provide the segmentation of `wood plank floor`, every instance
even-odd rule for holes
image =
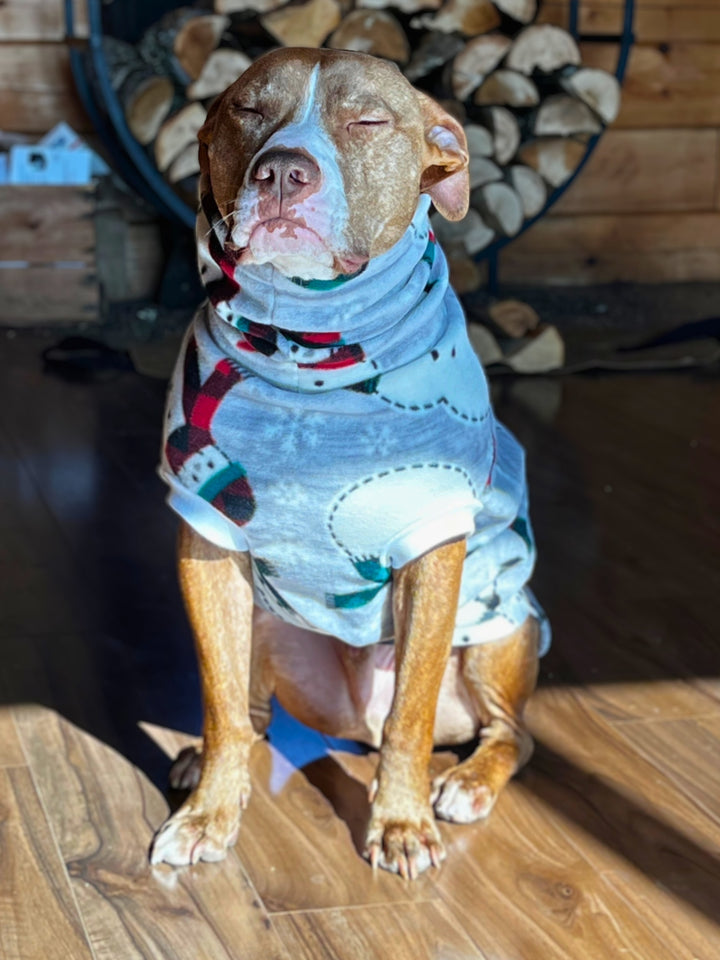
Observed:
[[[0,365],[0,952],[3,960],[447,960],[718,960],[720,945],[720,378],[712,375],[632,375],[494,382],[497,412],[526,445],[540,561],[534,586],[552,619],[556,636],[528,715],[537,746],[531,766],[509,786],[487,824],[441,828],[450,855],[442,869],[412,884],[370,869],[358,854],[368,810],[366,791],[377,758],[327,742],[279,714],[253,758],[254,794],[236,847],[225,863],[177,870],[147,865],[148,844],[173,802],[164,791],[171,756],[200,729],[199,693],[191,641],[181,608],[173,566],[175,523],[154,473],[164,389],[160,382],[121,372],[90,382],[71,382],[43,373],[38,338],[23,337],[3,343]]]

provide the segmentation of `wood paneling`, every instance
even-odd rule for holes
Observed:
[[[29,261],[35,263],[94,259],[95,234],[93,220],[95,208],[93,190],[72,187],[15,186],[0,186],[0,261]]]
[[[0,301],[0,322],[22,326],[48,321],[97,320],[99,313],[99,289],[96,276],[95,256],[94,197],[92,190],[73,187],[0,186],[0,286],[3,295]]]
[[[12,43],[0,45],[0,129],[30,133],[42,134],[61,120],[65,120],[79,133],[90,131],[92,127],[75,91],[70,68],[68,50],[61,44]]]
[[[636,43],[669,43],[689,41],[720,42],[720,9],[718,5],[710,2],[689,4],[659,0],[655,5],[636,4],[633,31]],[[623,21],[623,6],[619,3],[607,3],[602,0],[582,0],[579,6],[579,25],[581,35],[616,35],[621,32]],[[538,21],[552,23],[565,27],[568,22],[568,3],[555,0],[547,0],[540,5]]]
[[[426,874],[408,887],[382,871],[375,877],[359,854],[369,809],[366,786],[346,775],[334,761],[322,760],[321,770],[300,774],[280,752],[262,744],[255,750],[253,758],[253,797],[244,817],[237,850],[261,898],[271,912],[317,909],[343,905],[348,907],[386,902],[437,898],[432,873]],[[312,784],[312,780],[323,776],[332,783],[334,802]],[[339,807],[353,812],[350,822],[336,813]]]
[[[529,284],[639,282],[655,283],[673,280],[713,280],[720,276],[720,215],[716,213],[681,214],[618,214],[609,215],[555,216],[544,218],[504,250],[500,260],[503,280]]]
[[[67,866],[96,960],[157,960],[193,960],[219,957],[239,960],[290,960],[236,857],[231,856],[220,871],[207,864],[182,872],[163,867],[149,869],[147,854],[153,828],[165,818],[168,809],[162,797],[134,767],[98,740],[70,725],[50,710],[24,711],[18,723],[63,858]],[[10,958],[25,956],[13,951]],[[62,958],[77,956],[67,951]]]
[[[717,790],[716,773],[720,768],[720,717],[711,715],[697,719],[659,720],[653,723],[633,722],[616,724],[617,731],[633,748],[644,756],[677,786],[688,799],[699,806],[720,825],[720,795]]]
[[[18,766],[26,763],[15,727],[14,720],[10,708],[0,706],[0,767],[7,766]]]
[[[717,133],[713,130],[621,130],[609,129],[601,139],[582,173],[552,209],[552,215],[575,213],[624,213],[710,210],[715,203],[717,172]]]
[[[64,0],[5,0],[0,7],[0,41],[63,41],[66,34]],[[85,36],[87,32],[87,12],[85,0],[73,0],[76,31],[76,36]]]
[[[612,128],[720,127],[720,44],[674,42],[668,45],[637,45],[631,50],[627,73],[623,82],[621,111]],[[581,48],[583,63],[588,66],[614,71],[617,52],[615,45],[586,43]]]
[[[99,319],[99,294],[96,278],[94,264],[83,263],[66,267],[30,265],[25,268],[0,268],[0,287],[2,294],[0,314],[4,324],[19,326],[35,326],[58,321],[94,321]]]
[[[0,769],[0,835],[2,850],[0,861],[0,953],[7,958],[42,958],[46,960],[93,960],[63,866],[28,769],[20,767]]]
[[[499,415],[526,447],[540,556],[535,587],[553,622],[554,641],[528,714],[537,749],[529,767],[507,788],[487,822],[469,826],[441,824],[449,859],[414,885],[370,869],[358,854],[376,755],[318,754],[316,739],[303,730],[274,727],[272,747],[261,743],[253,759],[254,792],[236,846],[225,862],[178,870],[148,867],[147,850],[153,831],[169,811],[163,788],[171,755],[197,725],[199,695],[172,569],[173,525],[154,477],[164,386],[129,373],[79,384],[43,374],[37,357],[49,338],[16,337],[0,353],[0,558],[17,566],[19,581],[42,560],[50,575],[33,586],[40,632],[24,636],[25,602],[0,575],[0,606],[8,609],[0,677],[0,706],[13,711],[27,765],[0,770],[0,949],[4,960],[306,960],[384,960],[388,957],[454,960],[617,960],[716,960],[720,952],[719,686],[715,549],[720,511],[720,448],[716,413],[720,391],[717,378],[667,375],[523,380],[522,385],[496,382]],[[557,394],[554,409],[540,419],[538,398],[549,388]],[[79,605],[88,618],[64,637],[54,624],[72,622]],[[147,597],[168,597],[161,616],[154,616]]]
[[[450,858],[443,868],[442,895],[457,920],[488,955],[516,960],[539,956],[557,960],[605,960],[619,956],[680,960],[680,956],[667,946],[652,928],[652,915],[639,901],[621,896],[614,887],[586,858],[586,849],[579,850],[570,840],[571,833],[562,817],[562,800],[558,800],[557,818],[525,791],[520,780],[505,792],[484,829],[459,828],[466,856]],[[557,793],[562,794],[564,785],[559,784]],[[688,953],[681,960],[691,960]]]
[[[329,910],[299,914],[286,914],[275,917],[273,923],[283,939],[293,960],[366,960],[388,956],[395,960],[435,960],[439,957],[457,960],[489,960],[489,955],[480,952],[442,904],[420,903],[397,906],[387,905],[346,910]]]
[[[621,897],[633,906],[672,956],[686,960],[712,960],[720,946],[717,906],[720,883],[720,824],[696,803],[694,790],[685,795],[657,764],[648,762],[627,740],[624,725],[616,730],[589,709],[580,707],[580,698],[548,691],[534,703],[531,726],[542,744],[524,781],[529,789],[547,803],[550,817]],[[590,746],[602,729],[605,747],[600,756]],[[691,749],[688,773],[697,760]],[[679,908],[679,899],[686,900],[687,909]],[[639,956],[654,956],[653,952],[638,951]]]

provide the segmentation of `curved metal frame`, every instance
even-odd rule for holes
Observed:
[[[107,114],[107,121],[95,101],[87,75],[87,63],[81,51],[71,47],[71,64],[81,98],[123,178],[167,217],[193,229],[195,221],[195,212],[171,189],[157,169],[144,149],[134,138],[127,125],[124,114],[112,85],[102,46],[102,25],[100,0],[87,0],[89,27],[88,53],[93,75]],[[71,39],[75,39],[72,0],[65,0],[67,33]]]
[[[532,218],[525,220],[519,232],[512,236],[498,238],[475,256],[476,263],[488,259],[487,289],[491,294],[496,292],[498,285],[498,254],[503,248],[516,239],[543,217],[577,178],[589,159],[603,133],[592,135],[588,142],[586,152],[569,178],[550,193],[543,208]],[[634,41],[633,29],[635,0],[625,0],[622,34],[618,36],[593,35],[586,37],[579,37],[578,28],[580,0],[570,0],[568,30],[574,38],[595,42],[621,42],[615,73],[618,82],[623,83],[631,48]]]
[[[117,96],[112,86],[102,47],[102,24],[100,0],[88,0],[89,32],[89,61],[107,113],[107,118],[96,102],[87,75],[87,62],[82,52],[71,45],[71,63],[78,90],[89,115],[111,155],[118,171],[128,184],[158,208],[165,216],[190,228],[194,228],[195,212],[170,187],[153,164],[145,150],[130,133]],[[498,238],[475,257],[477,261],[488,260],[488,288],[492,291],[497,287],[498,255],[501,250],[537,222],[563,194],[579,175],[603,134],[595,134],[588,142],[585,154],[569,179],[552,191],[541,211],[533,217],[525,221],[519,233],[511,237]],[[615,75],[619,82],[623,81],[632,44],[635,0],[625,0],[622,33],[618,36],[593,36],[578,38],[579,0],[570,0],[568,29],[574,38],[598,42],[620,42],[620,47]],[[67,33],[71,41],[75,39],[72,0],[65,0]]]

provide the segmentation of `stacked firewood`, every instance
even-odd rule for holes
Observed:
[[[497,237],[511,237],[544,208],[550,192],[570,178],[585,152],[587,141],[615,118],[619,108],[619,86],[612,74],[583,67],[575,39],[558,27],[534,23],[538,0],[292,0],[214,0],[214,7],[180,7],[148,29],[136,47],[106,37],[106,52],[112,78],[132,134],[151,152],[158,169],[193,205],[198,168],[196,137],[212,99],[246,69],[255,57],[278,45],[317,46],[365,51],[397,62],[410,81],[434,96],[465,125],[470,151],[471,209],[464,221],[453,225],[439,219],[435,226],[451,260],[456,284],[467,291],[481,283],[476,259]]]

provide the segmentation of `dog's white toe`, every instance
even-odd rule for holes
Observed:
[[[469,823],[488,817],[495,803],[496,797],[488,786],[469,782],[449,776],[445,778],[437,778],[433,785],[433,803],[436,816],[444,820],[460,823]]]
[[[226,858],[228,847],[233,845],[237,838],[239,827],[239,816],[232,822],[228,822],[228,817],[218,814],[213,816],[200,812],[186,811],[182,808],[160,828],[154,839],[150,854],[150,861],[154,865],[164,862],[174,866],[181,866],[194,864],[200,861],[215,862]]]

